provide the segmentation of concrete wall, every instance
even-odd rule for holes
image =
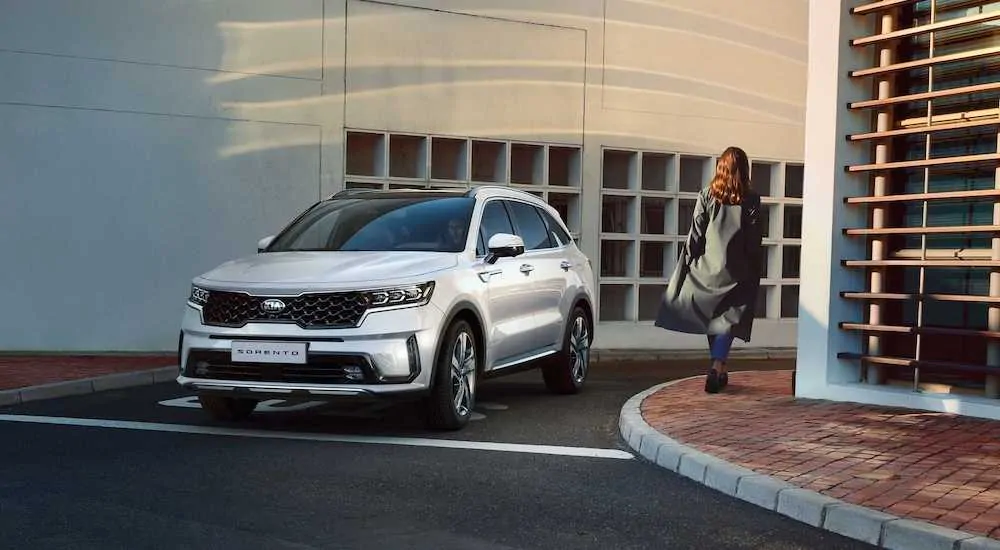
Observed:
[[[280,113],[264,117],[247,117],[231,104],[319,95],[322,87],[320,66],[302,67],[294,62],[321,56],[323,43],[320,26],[283,33],[269,44],[235,44],[227,25],[235,19],[260,25],[286,20],[323,20],[321,0],[290,0],[285,2],[96,0],[92,2],[41,0],[29,2],[5,2],[0,25],[0,176],[4,191],[0,209],[0,247],[14,252],[0,270],[0,300],[9,310],[0,323],[0,350],[172,350],[191,277],[231,255],[253,253],[258,235],[273,231],[320,194],[320,120]],[[280,147],[257,147],[261,142],[282,143]]]
[[[0,173],[6,194],[0,205],[0,246],[13,253],[0,271],[0,304],[20,314],[0,320],[0,350],[172,350],[190,277],[232,257],[252,252],[257,238],[275,231],[302,207],[344,185],[344,128],[582,144],[582,244],[595,260],[599,252],[602,146],[712,155],[735,142],[759,159],[799,161],[802,157],[807,1],[763,0],[751,4],[734,0],[512,0],[502,3],[467,0],[407,0],[389,3],[360,0],[97,0],[6,2],[0,22]],[[598,343],[603,347],[701,347],[702,339],[668,335],[647,325],[627,323],[602,326]],[[794,345],[794,321],[767,320],[758,324],[756,345]]]

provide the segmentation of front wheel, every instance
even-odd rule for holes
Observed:
[[[571,314],[566,329],[563,350],[548,361],[542,368],[542,372],[545,383],[549,391],[558,394],[574,394],[579,392],[584,384],[589,370],[590,348],[592,341],[592,336],[589,319],[581,306],[575,306]]]
[[[469,324],[463,320],[458,320],[449,327],[435,366],[431,392],[425,403],[429,426],[434,429],[451,431],[461,429],[469,422],[475,402],[476,380],[479,362],[475,337]]]
[[[257,406],[258,401],[254,399],[228,397],[213,395],[199,395],[198,399],[202,409],[209,413],[214,419],[224,421],[238,421],[247,419],[253,412]]]

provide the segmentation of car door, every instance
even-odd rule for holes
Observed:
[[[561,254],[559,243],[552,238],[540,208],[527,202],[509,199],[506,202],[517,233],[525,241],[525,254],[521,257],[520,268],[526,272],[524,292],[530,296],[533,313],[534,349],[539,350],[550,349],[561,342],[564,314],[561,310],[561,304],[565,289],[565,272],[560,268]]]
[[[569,316],[572,307],[577,298],[586,291],[586,284],[585,277],[591,267],[585,256],[581,254],[574,244],[571,236],[557,219],[557,215],[543,208],[538,209],[545,223],[554,246],[552,256],[557,262],[559,271],[558,276],[559,297],[558,312],[559,319],[551,329],[555,332],[555,337],[560,345],[565,334],[565,319]]]
[[[492,265],[482,261],[486,254],[489,238],[498,233],[516,234],[503,200],[493,199],[485,202],[478,230],[477,241],[477,260],[475,266],[478,277],[487,288],[487,302],[489,322],[487,328],[487,364],[489,368],[516,360],[530,353],[536,346],[535,340],[532,298],[525,290],[529,275],[521,271],[521,258],[500,258]]]

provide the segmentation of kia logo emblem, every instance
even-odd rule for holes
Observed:
[[[266,313],[273,314],[281,313],[286,307],[286,304],[282,301],[278,299],[266,299],[261,304],[261,310]]]

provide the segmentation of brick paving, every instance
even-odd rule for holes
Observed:
[[[124,355],[110,356],[106,355],[26,356],[0,355],[0,390],[14,389],[43,384],[87,378],[109,374],[147,370],[177,364],[175,354],[165,355]]]
[[[930,412],[793,398],[791,371],[741,372],[730,375],[730,384],[720,395],[703,393],[704,377],[687,380],[660,390],[643,401],[641,408],[645,422],[666,435],[696,449],[750,469],[829,496],[896,515],[1000,539],[1000,422]]]

